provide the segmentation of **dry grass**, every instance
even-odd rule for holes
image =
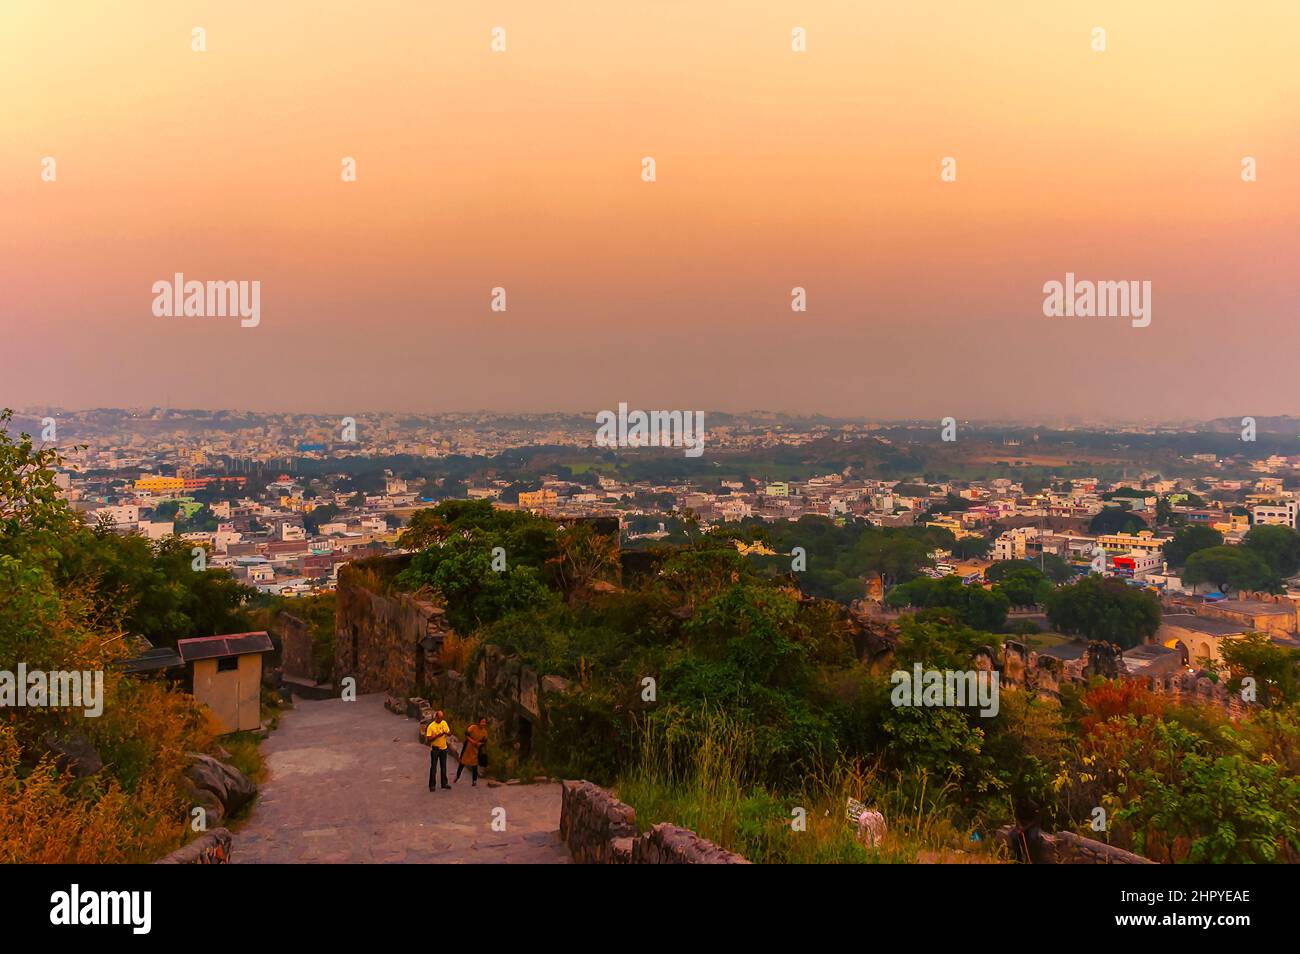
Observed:
[[[81,781],[58,771],[52,759],[31,744],[24,748],[17,725],[0,723],[0,863],[135,863],[152,861],[181,845],[186,836],[189,804],[182,778],[187,752],[208,748],[213,740],[192,698],[157,683],[118,678],[105,691],[112,693],[103,716],[77,727],[85,731],[105,762],[102,772]]]
[[[465,673],[472,655],[479,645],[479,640],[477,636],[461,636],[454,632],[449,632],[444,639],[441,647],[439,659],[443,667],[461,673]]]
[[[750,731],[721,715],[714,717],[686,761],[687,770],[674,773],[673,742],[650,722],[643,736],[640,764],[616,783],[617,795],[635,808],[642,830],[664,820],[687,828],[721,846],[759,863],[986,863],[1000,860],[987,844],[975,842],[954,821],[951,785],[935,785],[922,775],[907,779],[885,779],[874,766],[866,769],[842,761],[807,776],[802,791],[776,794],[744,777],[743,765],[752,764],[753,738]],[[888,831],[881,844],[871,849],[857,841],[854,828],[846,819],[847,798],[854,797],[885,814]]]

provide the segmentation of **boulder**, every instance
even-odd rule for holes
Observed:
[[[567,693],[571,688],[571,683],[562,677],[553,675],[550,675],[541,677],[540,688],[543,695]]]
[[[257,786],[241,772],[233,767],[210,756],[197,753],[189,753],[190,763],[184,771],[184,775],[196,788],[209,791],[219,800],[227,817],[237,813],[254,799],[257,793]]]
[[[52,733],[47,733],[42,739],[48,751],[54,756],[55,764],[61,772],[68,773],[79,779],[96,775],[103,767],[102,760],[85,735],[79,732],[72,732],[61,739]]]
[[[184,778],[184,784],[191,803],[191,808],[200,807],[204,809],[206,825],[218,825],[225,819],[224,805],[215,793],[209,789],[198,787],[190,778]]]

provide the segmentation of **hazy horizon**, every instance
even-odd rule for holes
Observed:
[[[357,408],[340,411],[316,408],[188,407],[158,405],[124,406],[102,405],[71,407],[38,403],[16,406],[0,402],[0,409],[9,408],[19,415],[32,415],[49,410],[78,414],[100,411],[126,413],[135,412],[255,414],[290,415],[317,417],[346,413],[368,415],[456,416],[463,415],[588,417],[607,409],[599,408],[548,408],[532,409],[450,408],[435,410],[408,408]],[[1223,421],[1234,422],[1242,415],[1222,414],[1202,419],[1150,418],[1084,418],[1080,416],[1036,417],[969,417],[956,420],[975,426],[1001,426],[1040,427],[1135,426],[1174,427]],[[877,417],[810,412],[795,412],[772,408],[745,408],[741,409],[701,408],[702,413],[738,418],[769,416],[808,421],[823,420],[835,423],[865,423],[883,426],[897,426],[928,423],[930,419],[919,416]],[[1293,418],[1300,421],[1300,411],[1252,415],[1258,419]],[[654,408],[645,405],[642,410],[685,410],[681,408]]]

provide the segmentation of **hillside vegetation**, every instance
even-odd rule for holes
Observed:
[[[166,645],[181,635],[201,635],[238,626],[242,590],[224,571],[195,572],[174,543],[156,544],[90,529],[65,505],[53,481],[57,453],[35,447],[27,434],[14,439],[7,433],[8,413],[0,418],[0,670],[103,672],[102,715],[88,716],[84,709],[20,706],[5,710],[0,721],[0,862],[149,862],[180,845],[187,835],[190,803],[182,776],[187,752],[208,750],[213,742],[212,728],[192,697],[161,682],[123,676],[113,665],[133,651],[131,636],[149,635]],[[104,767],[81,778],[53,750],[71,744],[93,747]]]
[[[519,654],[541,673],[565,676],[581,688],[550,703],[545,758],[551,773],[611,784],[650,821],[675,820],[757,860],[956,860],[985,856],[991,831],[1003,824],[1039,819],[1046,830],[1073,829],[1165,861],[1294,861],[1300,854],[1300,724],[1293,681],[1278,675],[1269,705],[1237,724],[1215,709],[1172,705],[1129,682],[1065,688],[1061,702],[1026,691],[1003,691],[997,716],[983,717],[975,708],[894,706],[889,675],[860,663],[848,613],[834,601],[807,598],[787,575],[774,575],[738,552],[727,533],[701,534],[688,546],[652,551],[651,569],[621,582],[615,541],[582,524],[562,526],[528,513],[496,510],[484,502],[448,501],[415,515],[402,543],[419,551],[396,584],[438,594],[459,634],[455,651],[471,670],[488,643]],[[973,651],[1001,640],[990,628],[1005,605],[940,600],[901,620],[892,668],[971,669]],[[849,795],[885,810],[892,834],[881,851],[868,851],[847,838],[841,818]],[[855,552],[888,555],[899,581],[915,578],[917,564],[897,557],[916,548],[907,536],[858,530]],[[1296,657],[1264,641],[1233,666],[1295,674]],[[1091,830],[1097,807],[1106,812],[1107,831]],[[1151,623],[1143,603],[1132,610],[1138,626]],[[506,569],[493,569],[494,547],[506,553]],[[811,822],[796,832],[791,821],[800,809]],[[1033,591],[1042,578],[1015,581]]]

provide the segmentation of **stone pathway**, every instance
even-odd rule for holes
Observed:
[[[283,713],[277,729],[260,745],[269,770],[250,818],[234,833],[231,863],[569,863],[570,857],[558,836],[561,795],[558,783],[488,787],[483,779],[473,788],[467,772],[451,790],[427,791],[429,750],[416,739],[418,723],[384,709],[383,694],[360,696],[356,702],[296,700],[294,708]],[[504,808],[506,831],[493,831],[493,811]],[[448,765],[454,777],[457,762],[449,755]]]

